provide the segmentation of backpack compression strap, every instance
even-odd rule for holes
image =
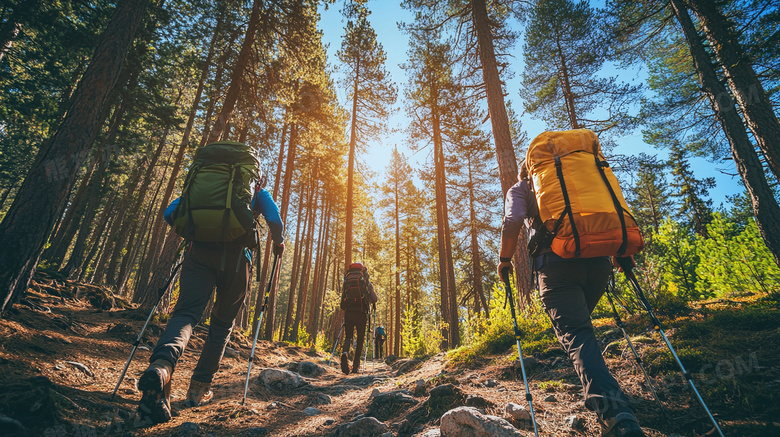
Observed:
[[[596,153],[594,153],[596,165],[603,180],[607,187],[620,220],[623,240],[618,249],[616,256],[618,257],[622,257],[626,250],[628,241],[627,234],[627,227],[626,227],[624,210],[611,185],[604,171],[604,167],[609,167],[609,164],[605,161],[601,161]]]
[[[573,216],[570,199],[567,191],[562,169],[562,164],[559,156],[555,155],[555,161],[556,171],[561,187],[565,203],[565,208],[561,218],[563,217],[563,214],[568,214],[575,242],[575,257],[580,257],[580,239]],[[557,224],[554,233],[557,233],[558,223]]]

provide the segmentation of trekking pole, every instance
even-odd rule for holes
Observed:
[[[151,310],[142,328],[133,344],[130,355],[122,371],[118,382],[111,395],[111,399],[112,401],[125,376],[127,371],[136,351],[140,344],[143,334],[167,290],[172,282],[183,262],[179,262],[174,268],[169,278],[163,287],[158,290],[159,296],[154,306]]]
[[[654,330],[658,332],[670,351],[676,362],[680,368],[684,377],[688,382],[694,393],[697,399],[704,409],[715,428],[720,436],[725,437],[719,426],[719,425],[704,401],[694,383],[691,374],[683,365],[670,341],[663,330],[660,320],[656,317],[633,272],[633,260],[630,258],[617,258],[618,263],[635,292],[642,305],[650,317],[654,326]]]
[[[242,400],[240,404],[244,406],[246,398],[253,359],[258,338],[263,314],[266,308],[271,288],[273,284],[278,262],[279,256],[275,254],[270,275],[270,278],[266,290],[263,303],[260,310],[260,314],[257,320],[257,325],[255,330],[254,339],[250,355],[244,391]]]
[[[510,309],[513,321],[514,331],[522,375],[524,382],[526,394],[526,400],[528,401],[531,418],[534,428],[535,436],[539,437],[539,435],[532,402],[532,396],[530,392],[523,361],[523,356],[520,343],[521,333],[517,323],[517,319],[515,310],[512,290],[509,275],[509,269],[508,267],[501,270],[501,276],[505,286],[506,298],[510,305]]]
[[[367,319],[367,324],[366,337],[364,341],[365,346],[365,350],[363,364],[364,370],[366,366],[367,356],[368,350],[370,345],[368,341],[365,341],[369,339],[369,334],[371,331],[371,320],[370,315]]]
[[[610,281],[610,288],[606,289],[606,294],[613,311],[613,317],[616,324],[621,330],[625,339],[635,358],[635,361],[641,370],[656,402],[661,410],[662,414],[668,419],[668,416],[665,409],[660,401],[649,376],[644,367],[643,362],[637,351],[630,340],[629,336],[627,332],[625,323],[619,315],[613,300],[612,295],[616,282],[613,274]]]
[[[331,356],[329,358],[326,362],[327,367],[328,366],[334,355],[337,347],[339,344],[341,339],[341,335],[343,332],[345,326],[345,322],[343,322],[338,335],[337,339],[334,343],[332,350]]]

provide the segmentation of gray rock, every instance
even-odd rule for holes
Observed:
[[[546,402],[554,403],[557,402],[557,398],[553,395],[552,394],[548,396],[543,400]]]
[[[505,411],[512,420],[521,421],[531,421],[531,416],[529,412],[526,407],[515,403],[508,403],[505,407]]]
[[[284,392],[294,390],[309,384],[301,378],[302,377],[296,373],[284,370],[268,368],[260,372],[258,379],[266,388],[279,392]]]
[[[374,388],[371,393],[369,398],[372,398],[381,394],[380,390],[375,388]]]
[[[411,359],[401,365],[398,369],[395,376],[399,376],[410,371],[415,369],[417,367],[422,363],[422,360],[416,359]]]
[[[420,437],[441,437],[441,430],[438,428],[428,430]]]
[[[486,408],[490,406],[490,402],[480,396],[476,395],[468,395],[465,402],[467,406],[478,408]]]
[[[441,421],[441,437],[520,437],[524,435],[507,421],[499,417],[483,414],[473,407],[459,407],[449,411],[442,416]]]
[[[139,350],[146,351],[151,351],[151,349],[150,347],[145,345],[142,345],[138,347]]]
[[[385,360],[385,364],[390,365],[397,361],[397,359],[399,358],[392,354],[391,354],[387,356]]]
[[[250,427],[245,433],[249,436],[267,436],[269,433],[268,429],[264,427]]]
[[[387,432],[383,434],[378,437],[394,437],[394,434],[391,432]]]
[[[328,395],[323,393],[318,393],[313,400],[315,404],[322,405],[327,405],[332,404],[332,400],[331,396]]]
[[[450,396],[455,396],[458,392],[456,388],[451,384],[443,384],[435,387],[430,390],[430,394],[431,398],[445,397]]]
[[[199,425],[193,422],[185,422],[180,425],[174,429],[172,436],[175,437],[186,437],[196,435],[200,435],[202,431]]]
[[[572,415],[565,418],[563,422],[567,425],[566,426],[573,430],[577,429],[581,426],[581,422],[580,418],[576,415]]]
[[[65,363],[71,365],[76,368],[80,370],[87,375],[94,378],[94,372],[85,365],[81,363],[73,361],[65,361]]]
[[[372,417],[364,417],[354,421],[340,426],[334,434],[334,437],[370,437],[381,436],[389,431],[389,427],[384,423]]]
[[[235,349],[228,346],[227,346],[224,353],[224,357],[229,358],[236,358],[236,359],[240,358],[240,354],[238,350]]]
[[[497,387],[499,385],[497,381],[494,379],[487,379],[483,384],[484,387],[491,388]]]
[[[335,419],[329,418],[323,422],[324,427],[325,426],[329,426],[335,423],[336,422]]]
[[[309,361],[303,361],[298,364],[297,372],[301,375],[307,377],[317,377],[323,374],[325,372],[321,367],[314,363]]]
[[[362,387],[367,387],[378,381],[381,381],[385,379],[377,376],[369,375],[364,375],[366,376],[361,376],[349,378],[342,380],[340,385],[352,385]]]
[[[507,391],[506,387],[502,386],[499,386],[497,389],[497,391],[503,393]]]
[[[268,410],[274,410],[279,408],[279,405],[275,402],[271,402],[267,407]]]
[[[24,427],[22,423],[17,420],[10,417],[4,415],[0,415],[0,429],[5,433],[13,434],[20,433],[24,432]]]
[[[321,412],[318,408],[312,407],[308,407],[303,410],[304,414],[308,416],[315,416],[321,414]]]

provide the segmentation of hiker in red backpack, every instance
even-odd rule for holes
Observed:
[[[261,214],[267,222],[274,245],[273,250],[276,257],[284,253],[284,227],[277,207],[270,194],[263,188],[264,182],[256,159],[248,147],[240,143],[225,141],[207,145],[196,152],[194,163],[187,176],[181,197],[173,201],[165,211],[164,218],[181,235],[191,241],[181,268],[179,297],[165,330],[159,339],[152,353],[149,366],[139,379],[138,387],[143,393],[138,409],[141,418],[156,423],[168,422],[171,418],[170,395],[172,374],[187,345],[193,330],[199,322],[216,288],[216,301],[211,312],[209,330],[197,364],[192,374],[186,398],[186,406],[196,406],[212,400],[211,382],[220,365],[236,317],[244,302],[251,280],[252,249],[259,245],[254,223]]]
[[[559,342],[568,354],[582,383],[586,408],[597,413],[605,437],[639,437],[644,436],[628,400],[606,366],[596,339],[590,315],[605,291],[612,271],[612,263],[609,256],[580,257],[579,252],[610,254],[614,249],[603,250],[593,247],[588,239],[602,229],[595,225],[575,221],[579,217],[577,208],[584,210],[595,206],[578,203],[584,199],[592,204],[601,198],[596,195],[588,196],[590,190],[607,192],[607,206],[589,216],[615,214],[615,200],[619,187],[614,181],[610,190],[603,188],[602,177],[605,165],[594,133],[584,130],[547,132],[534,139],[525,161],[521,163],[517,183],[507,191],[501,237],[499,275],[506,269],[513,270],[512,258],[517,248],[518,237],[524,225],[529,229],[529,249],[536,274],[541,300],[550,319]],[[552,249],[565,247],[556,240],[572,231],[576,239],[576,254],[569,254],[559,249],[565,258]],[[633,226],[626,208],[622,233],[623,242],[615,240],[616,247],[633,247],[626,237],[632,230],[625,231],[626,223]],[[540,192],[552,197],[548,203],[538,202]],[[543,168],[546,163],[539,160],[549,155],[553,162],[549,167]],[[549,226],[541,221],[540,210],[548,214]],[[593,171],[596,176],[590,178],[582,172]],[[566,148],[580,148],[582,144],[585,150],[570,151]],[[575,164],[568,159],[582,161]],[[529,178],[529,167],[534,173]]]
[[[348,353],[352,342],[353,332],[357,331],[357,343],[351,373],[358,373],[366,332],[367,321],[372,308],[375,310],[376,301],[378,300],[365,266],[360,261],[351,264],[344,277],[340,307],[344,312],[345,335],[340,363],[343,374],[350,374]]]

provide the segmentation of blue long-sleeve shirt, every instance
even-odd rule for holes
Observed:
[[[251,208],[255,217],[262,215],[268,224],[273,242],[278,245],[284,242],[284,225],[280,216],[279,210],[273,199],[268,191],[264,189],[260,189],[254,193],[251,203]],[[169,225],[173,225],[172,214],[180,202],[180,198],[175,198],[164,211],[164,219]]]

